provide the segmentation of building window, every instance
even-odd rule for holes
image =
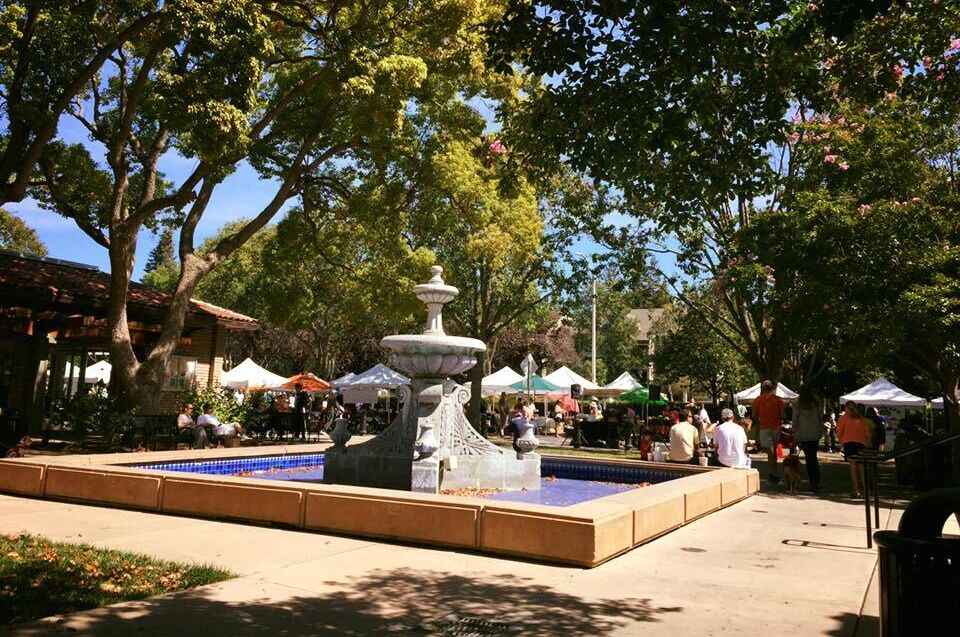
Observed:
[[[173,355],[170,359],[168,370],[168,375],[165,387],[169,389],[179,390],[193,387],[195,382],[197,363],[197,359],[193,357]]]

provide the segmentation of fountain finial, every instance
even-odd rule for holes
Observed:
[[[442,320],[442,306],[453,300],[459,293],[458,288],[445,284],[442,278],[443,267],[435,265],[430,268],[432,276],[427,283],[414,286],[414,294],[427,306],[428,312],[424,334],[431,334],[444,335]]]

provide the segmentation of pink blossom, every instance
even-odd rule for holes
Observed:
[[[790,143],[795,144],[800,140],[800,133],[796,132],[793,132],[789,137],[789,139]]]
[[[924,68],[930,68],[932,64],[932,58],[929,56],[924,56],[922,59]]]
[[[949,48],[953,50],[960,50],[960,38],[954,38],[950,43],[950,44]]]
[[[837,124],[842,126],[845,125],[846,122],[845,117],[841,116],[842,117],[838,117],[836,121]]]
[[[826,154],[830,154],[831,152],[831,147],[827,145],[823,146],[823,152]]]
[[[816,4],[811,2],[807,4],[807,7],[810,12],[815,12],[819,10],[819,6]]]
[[[912,203],[918,203],[922,200],[918,197],[913,197],[911,200]]]
[[[867,204],[861,204],[858,208],[858,209],[861,213],[865,213],[871,210],[871,206]]]
[[[801,121],[801,117],[799,113],[796,113],[791,116],[790,121],[793,123],[798,123]]]
[[[937,82],[941,82],[945,79],[945,75],[943,73],[939,73],[935,78]]]
[[[507,150],[505,146],[500,140],[496,140],[489,145],[488,148],[491,153],[499,155],[506,153]]]
[[[895,65],[892,69],[894,75],[898,78],[902,77],[904,70],[900,65]]]
[[[846,162],[840,162],[837,166],[841,171],[845,171],[849,169],[849,164]]]
[[[829,154],[824,157],[824,162],[834,164],[837,160],[837,156],[832,154]]]

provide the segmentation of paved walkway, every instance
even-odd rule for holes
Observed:
[[[761,494],[695,522],[597,568],[585,570],[319,534],[0,496],[0,532],[27,531],[57,539],[144,552],[167,559],[211,562],[237,572],[237,579],[164,597],[103,608],[7,629],[13,634],[166,635],[178,634],[293,635],[441,634],[434,628],[452,613],[508,622],[522,635],[756,635],[771,631],[784,635],[877,636],[876,589],[867,592],[876,570],[876,552],[865,549],[863,507],[842,497],[844,466],[826,466],[830,488],[823,497],[791,496],[780,490]],[[895,522],[900,511],[883,511],[884,524]]]

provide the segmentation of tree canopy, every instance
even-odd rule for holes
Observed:
[[[4,209],[0,207],[0,248],[40,256],[46,256],[47,252],[46,247],[40,239],[35,230],[26,225],[20,217],[10,213]]]

